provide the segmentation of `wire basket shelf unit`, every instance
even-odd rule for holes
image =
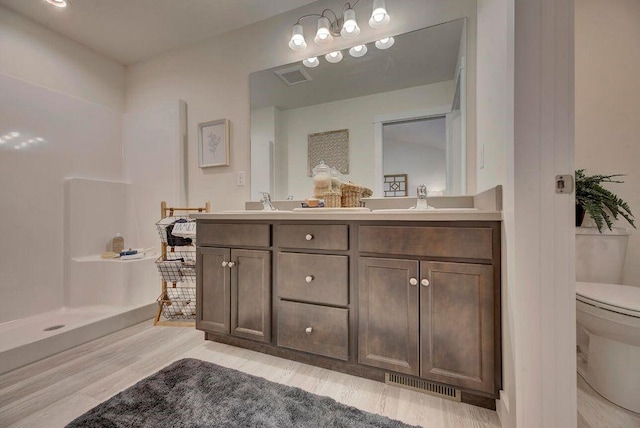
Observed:
[[[161,277],[162,291],[157,300],[158,308],[153,325],[176,326],[194,326],[196,314],[196,258],[195,235],[195,223],[189,219],[189,214],[196,213],[210,212],[210,202],[206,203],[204,207],[189,207],[183,208],[169,207],[164,200],[161,204],[161,220],[156,223],[156,227],[161,243],[161,255],[156,261],[156,266]]]

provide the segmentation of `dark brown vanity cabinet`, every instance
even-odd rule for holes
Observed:
[[[359,316],[358,339],[358,363],[402,373],[463,388],[492,394],[496,394],[495,365],[495,312],[494,267],[492,263],[492,229],[474,230],[472,239],[477,249],[461,248],[456,252],[487,258],[487,264],[426,260],[422,257],[391,258],[394,252],[401,254],[439,252],[439,248],[456,246],[450,240],[460,240],[460,246],[466,238],[464,229],[454,230],[435,229],[433,234],[426,228],[385,228],[360,229],[360,248],[365,248],[367,252],[384,252],[391,257],[360,257],[358,267],[358,298]],[[385,238],[379,242],[380,235]]]
[[[349,361],[349,256],[344,252],[349,249],[348,240],[349,227],[343,224],[285,224],[277,226],[278,244],[283,251],[278,251],[277,298],[277,346],[345,361]],[[313,250],[320,253],[307,253]]]
[[[197,328],[206,332],[205,338],[379,380],[388,374],[407,375],[407,383],[422,379],[460,389],[461,400],[486,407],[493,407],[501,385],[500,340],[500,223],[495,221],[421,222],[377,221],[301,221],[279,219],[270,221],[199,221],[197,241]]]
[[[267,250],[211,247],[205,246],[199,243],[197,254],[197,264],[198,268],[196,306],[197,304],[196,328],[211,332],[229,334],[233,336],[265,342],[271,342],[271,252]],[[205,225],[197,229],[200,237],[200,229],[203,229],[203,244],[224,242],[228,244],[239,243],[268,244],[269,234],[263,235],[267,240],[251,240],[243,227],[237,229],[240,233],[235,237],[228,234],[234,225],[228,228],[222,228],[227,234],[214,235],[210,233],[208,226],[215,228],[219,225]],[[248,228],[261,234],[264,228]],[[257,225],[267,227],[268,225]]]

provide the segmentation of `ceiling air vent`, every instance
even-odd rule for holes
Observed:
[[[309,82],[313,80],[306,70],[305,70],[300,66],[291,67],[282,69],[280,69],[273,72],[280,77],[288,86],[291,86],[302,83]]]

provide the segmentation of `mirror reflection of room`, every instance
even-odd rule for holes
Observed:
[[[251,116],[251,200],[259,200],[261,192],[268,191],[278,200],[307,198],[314,186],[310,172],[318,159],[335,168],[339,162],[347,171],[340,179],[373,189],[375,197],[415,196],[417,184],[425,184],[431,195],[460,195],[466,193],[465,53],[465,19],[454,21],[395,36],[393,45],[383,50],[370,42],[365,56],[344,55],[339,63],[331,63],[320,55],[319,63],[311,67],[303,62],[293,63],[254,73],[250,75]],[[334,132],[348,130],[347,145],[318,147],[312,136]],[[388,193],[384,175],[407,175],[404,192]],[[347,154],[335,160],[337,150]],[[425,149],[416,155],[418,143]],[[401,140],[411,134],[410,140]]]

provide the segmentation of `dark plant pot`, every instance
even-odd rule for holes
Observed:
[[[580,227],[582,224],[584,220],[585,214],[585,210],[583,206],[579,204],[576,204],[575,216],[576,222],[576,227]]]

